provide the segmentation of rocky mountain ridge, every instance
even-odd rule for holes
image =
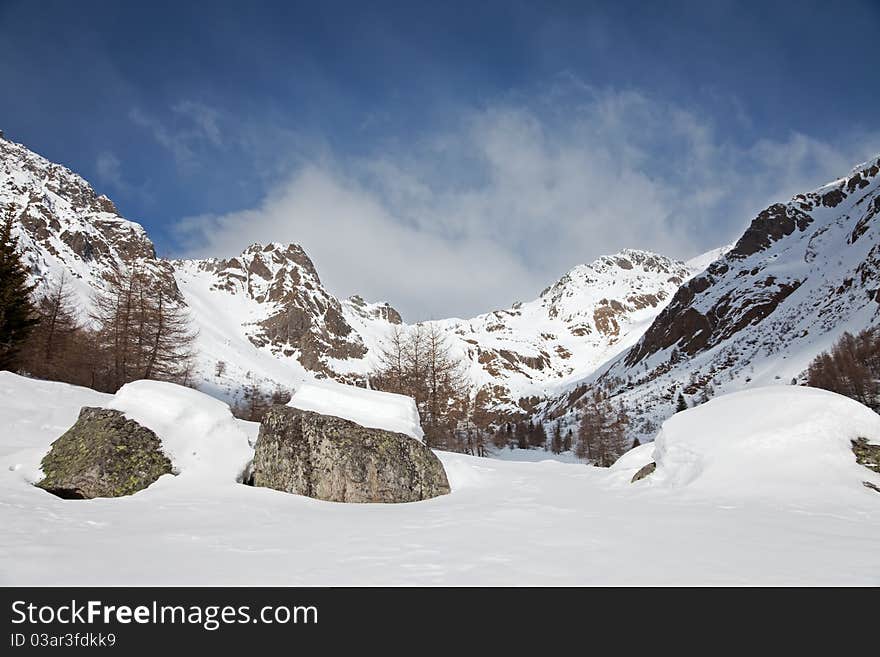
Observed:
[[[644,423],[649,438],[651,423],[669,415],[678,392],[691,399],[717,391],[796,379],[816,353],[826,348],[845,329],[857,330],[877,322],[877,291],[880,287],[880,237],[877,233],[879,159],[874,158],[845,177],[760,212],[736,244],[685,262],[631,248],[572,269],[534,299],[472,318],[435,320],[464,366],[471,385],[500,414],[576,419],[576,404],[586,388],[599,380]],[[43,291],[62,275],[67,276],[86,314],[92,300],[122,269],[139,267],[187,308],[199,334],[195,378],[202,390],[231,401],[250,386],[295,388],[304,381],[325,377],[364,385],[394,327],[408,328],[397,311],[388,303],[369,303],[360,297],[338,298],[325,288],[314,264],[302,247],[295,244],[252,244],[235,257],[169,261],[158,257],[144,227],[121,216],[113,203],[76,174],[6,139],[0,139],[0,205],[12,208],[20,244],[36,285]]]
[[[649,436],[657,421],[672,414],[679,392],[692,403],[717,394],[760,385],[797,382],[814,356],[830,347],[844,331],[855,332],[880,323],[880,156],[855,167],[848,175],[807,193],[798,194],[787,203],[775,203],[757,215],[731,250],[708,265],[705,271],[686,282],[633,346],[583,382],[583,388],[596,383],[605,385],[633,414],[647,421],[645,435]],[[549,416],[573,416],[580,397],[576,391],[549,403]]]
[[[39,290],[45,290],[63,275],[70,281],[87,316],[94,294],[102,292],[117,273],[132,267],[143,269],[187,307],[198,333],[195,378],[201,388],[218,396],[235,399],[249,386],[291,388],[308,379],[328,377],[364,385],[393,326],[407,328],[398,312],[387,303],[369,303],[357,296],[340,300],[324,287],[314,264],[302,247],[295,244],[252,244],[235,257],[194,260],[165,260],[157,257],[153,244],[141,225],[123,218],[108,197],[97,194],[84,178],[4,138],[1,142],[0,202],[13,207],[20,244]],[[530,410],[533,401],[583,375],[634,342],[642,330],[694,270],[683,263],[644,251],[627,250],[574,268],[534,300],[469,319],[438,320],[454,352],[462,359],[474,390],[481,389],[492,407],[520,415]]]

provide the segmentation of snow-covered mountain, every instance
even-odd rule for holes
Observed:
[[[64,272],[83,309],[88,309],[93,292],[102,290],[120,268],[137,266],[152,277],[158,285],[173,297],[179,298],[171,264],[156,257],[155,248],[142,226],[121,216],[110,199],[97,194],[85,180],[65,167],[51,162],[20,145],[0,137],[0,212],[12,211],[19,220],[16,224],[19,247],[39,289],[44,290]]]
[[[541,293],[537,299],[466,320],[452,319],[437,322],[451,337],[459,352],[468,361],[470,378],[476,386],[485,389],[494,407],[530,412],[538,399],[564,389],[634,343],[683,282],[698,271],[685,263],[645,251],[625,250],[617,254],[601,257],[591,264],[577,266]]]
[[[542,410],[549,419],[572,413],[585,384],[600,378],[637,416],[656,421],[668,416],[679,390],[690,397],[761,384],[787,382],[801,374],[812,356],[828,347],[845,329],[856,330],[876,324],[880,283],[880,238],[876,224],[880,162],[877,158],[856,168],[849,176],[761,212],[737,243],[682,262],[644,251],[626,250],[574,268],[533,300],[468,319],[437,320],[455,353],[463,359],[472,385],[496,412],[527,414]],[[85,310],[118,270],[139,266],[187,307],[198,332],[196,378],[200,389],[230,400],[250,386],[295,388],[303,381],[326,378],[362,383],[377,364],[380,350],[395,326],[405,326],[399,313],[388,303],[369,303],[357,296],[342,300],[325,288],[308,254],[298,244],[253,244],[235,258],[170,261],[159,258],[143,227],[120,216],[113,203],[73,172],[0,137],[0,204],[21,219],[15,226],[35,283],[42,289],[67,274]]]
[[[362,382],[378,363],[378,354],[395,324],[406,328],[398,312],[387,303],[368,303],[359,297],[339,300],[324,288],[311,261],[299,245],[251,245],[239,256],[226,260],[174,260],[176,281],[200,330],[198,371],[206,386],[227,397],[246,379],[256,379],[264,387],[297,385],[305,379],[328,377],[351,382]],[[528,413],[536,400],[565,387],[634,343],[679,286],[697,271],[687,264],[648,252],[629,250],[574,269],[542,293],[538,299],[468,319],[450,319],[431,322],[442,328],[454,353],[466,363],[468,377],[492,408],[513,413]]]
[[[635,415],[659,420],[671,414],[677,394],[705,398],[718,393],[799,379],[814,356],[830,347],[844,331],[856,332],[880,321],[880,157],[857,166],[849,175],[761,211],[730,251],[709,264],[706,270],[683,285],[632,348],[602,368],[592,379],[601,379]],[[571,410],[576,396],[550,404],[554,415]]]
[[[85,312],[116,272],[131,267],[143,268],[185,304],[198,331],[196,377],[202,389],[231,400],[254,382],[268,391],[277,385],[291,389],[306,380],[328,377],[347,382],[362,382],[377,364],[378,353],[394,325],[402,325],[401,315],[388,303],[369,303],[357,296],[340,300],[324,287],[313,262],[298,244],[253,244],[234,258],[168,261],[156,257],[154,246],[141,226],[120,216],[110,199],[98,195],[82,177],[8,140],[0,139],[0,201],[18,216],[17,232],[34,280],[43,291],[64,274],[69,277]],[[573,269],[533,300],[472,318],[435,321],[447,335],[453,351],[464,360],[470,380],[493,408],[513,413],[529,412],[537,400],[564,388],[634,343],[683,282],[703,267],[643,251],[628,250]]]

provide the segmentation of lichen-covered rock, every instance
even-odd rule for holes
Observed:
[[[851,441],[852,449],[858,463],[876,472],[880,473],[880,445],[870,444],[866,438],[860,438]]]
[[[161,441],[153,432],[133,420],[128,419],[119,411],[103,408],[83,407],[76,423],[52,444],[50,451],[43,459],[41,465],[45,478],[37,486],[63,498],[84,499],[99,497],[117,497],[131,494],[147,487],[162,475],[172,473],[172,464],[161,450]]]
[[[418,501],[449,493],[450,489],[442,464],[430,449],[420,442],[404,434],[366,427],[344,419],[283,406],[274,406],[264,416],[255,448],[252,480],[255,485],[329,501],[348,502],[381,502],[390,503]]]
[[[852,449],[858,463],[876,472],[880,473],[880,445],[872,444],[865,438],[860,438],[851,441]],[[864,486],[880,493],[880,487],[873,483],[868,481],[862,481]]]
[[[656,468],[656,462],[650,462],[637,471],[631,480],[631,483],[635,483],[635,482],[645,478],[654,472]]]

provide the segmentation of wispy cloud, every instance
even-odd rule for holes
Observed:
[[[136,107],[130,110],[129,117],[134,124],[148,131],[159,144],[171,153],[179,169],[185,172],[192,172],[204,164],[200,156],[208,149],[223,147],[220,126],[220,113],[215,109],[201,103],[186,100],[174,104],[170,109],[171,120],[166,121],[147,113]]]
[[[122,162],[113,151],[105,150],[98,154],[95,161],[95,170],[98,182],[115,194],[121,194],[138,197],[143,202],[151,204],[155,199],[146,181],[140,184],[134,184],[124,176]]]
[[[371,157],[352,159],[326,152],[296,168],[254,208],[220,215],[190,217],[178,228],[191,256],[232,254],[254,241],[297,241],[313,256],[326,283],[337,293],[388,299],[412,318],[474,314],[532,296],[572,266],[626,247],[645,248],[684,258],[735,239],[755,214],[767,205],[846,173],[850,167],[880,149],[880,134],[856,135],[834,145],[797,133],[778,141],[766,139],[744,146],[722,139],[711,122],[682,107],[632,91],[600,90],[562,80],[536,101],[502,103],[474,110],[461,110],[451,129],[429,134],[405,147],[386,144]]]
[[[128,183],[123,179],[121,169],[121,163],[119,159],[113,152],[107,151],[103,151],[97,155],[95,166],[98,178],[100,182],[111,186],[120,191],[127,191],[129,187]]]

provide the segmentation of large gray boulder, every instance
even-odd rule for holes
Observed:
[[[342,502],[376,502],[391,503],[419,501],[449,493],[450,489],[442,464],[430,449],[420,442],[404,434],[364,427],[349,420],[283,406],[274,406],[264,415],[256,444],[253,468],[253,484],[324,500]]]
[[[44,478],[37,486],[63,498],[84,499],[99,497],[117,497],[131,494],[147,487],[162,475],[172,473],[172,463],[161,451],[161,441],[153,432],[115,410],[90,407],[83,407],[75,424],[52,444],[51,449],[41,462]]]

